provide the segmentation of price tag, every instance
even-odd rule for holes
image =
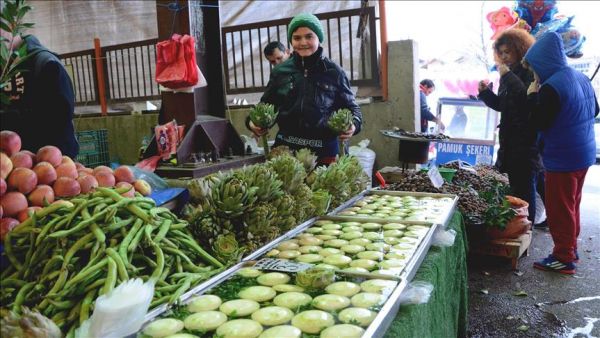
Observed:
[[[427,174],[431,181],[433,186],[436,188],[438,188],[442,186],[444,182],[443,178],[439,172],[438,168],[435,165],[430,167]]]
[[[270,270],[277,271],[294,273],[306,270],[312,267],[312,264],[294,262],[285,260],[267,258],[263,258],[256,262],[256,263],[253,267],[258,269],[265,270]]]

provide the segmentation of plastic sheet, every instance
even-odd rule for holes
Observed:
[[[405,289],[399,297],[399,301],[401,305],[416,304],[424,304],[428,302],[434,287],[431,283],[420,281],[416,281],[410,283]]]
[[[442,228],[438,228],[436,232],[434,234],[432,240],[432,245],[440,247],[449,247],[453,245],[454,245],[455,240],[456,236],[456,231],[452,229],[446,230]]]

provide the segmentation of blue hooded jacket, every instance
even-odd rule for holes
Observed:
[[[542,155],[545,168],[549,171],[562,172],[576,171],[587,168],[595,163],[594,115],[596,106],[594,90],[588,78],[583,74],[568,66],[561,37],[555,32],[543,34],[529,50],[524,57],[539,77],[540,85],[545,86],[551,86],[559,96],[560,109],[553,124],[547,130],[541,131],[544,144]]]

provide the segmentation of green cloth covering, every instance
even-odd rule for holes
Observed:
[[[417,305],[404,305],[400,307],[396,317],[386,332],[385,338],[408,337],[465,337],[467,331],[468,287],[466,256],[468,246],[465,233],[465,226],[461,214],[456,212],[449,223],[448,229],[453,229],[457,232],[454,245],[450,247],[431,247],[416,275],[414,276],[413,281],[422,281],[431,283],[434,287],[428,303]]]

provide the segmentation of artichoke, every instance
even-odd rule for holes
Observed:
[[[234,234],[230,233],[228,234],[224,234],[217,236],[213,243],[212,247],[215,257],[225,265],[229,265],[238,262],[241,258],[244,252],[244,248],[240,248]]]
[[[327,125],[333,132],[337,134],[341,134],[345,132],[352,127],[353,120],[353,116],[351,111],[345,108],[341,108],[332,114],[328,120]],[[345,154],[345,142],[340,142],[339,147],[339,151],[341,157]]]
[[[271,104],[264,103],[260,102],[250,111],[249,116],[250,120],[256,127],[267,129],[272,127],[276,121],[278,113],[275,111],[275,107]],[[269,148],[267,138],[267,133],[261,136],[263,144],[265,155],[269,155]]]
[[[311,173],[314,169],[316,166],[317,160],[317,156],[310,150],[306,148],[302,148],[296,152],[295,157],[302,163],[307,174]]]
[[[283,183],[283,187],[289,194],[294,194],[306,177],[306,173],[303,166],[295,157],[287,155],[283,155],[267,161],[268,165],[276,172],[277,176]]]
[[[275,208],[271,205],[266,203],[257,203],[254,207],[244,214],[243,218],[245,225],[246,223],[248,233],[252,234],[253,238],[258,239],[269,239],[277,237],[279,233],[277,228],[274,235],[271,227],[271,223],[276,212]]]
[[[314,268],[315,267],[296,273],[295,284],[301,287],[308,289],[323,289],[335,281],[335,274],[334,270],[328,269]]]
[[[24,306],[20,315],[14,312],[10,312],[7,316],[2,318],[0,331],[2,337],[39,338],[61,338],[62,334],[60,329],[53,321],[39,313],[37,310],[31,311]]]
[[[274,147],[270,152],[267,157],[268,160],[273,159],[280,156],[285,155],[292,155],[292,151],[290,150],[288,146],[280,145],[281,146]]]
[[[364,190],[368,187],[369,181],[369,177],[364,171],[358,159],[354,156],[347,155],[340,157],[336,163],[346,175],[351,189],[349,194],[354,195]]]
[[[231,175],[216,183],[212,188],[211,195],[211,204],[215,210],[217,216],[225,218],[235,218],[241,216],[246,210],[250,208],[256,199],[256,192],[258,188],[254,187],[250,187],[242,180],[232,175]]]
[[[281,197],[273,201],[273,205],[276,211],[276,214],[271,224],[279,228],[283,232],[289,230],[297,224],[295,217],[293,215],[293,211],[296,207],[296,203],[294,199],[290,194],[284,193]]]
[[[311,202],[313,193],[309,186],[303,183],[299,187],[293,197],[295,201],[295,208],[293,213],[296,220],[298,224],[314,216],[315,209]]]
[[[256,194],[258,201],[268,202],[280,197],[283,193],[282,187],[283,183],[278,177],[276,173],[268,166],[264,164],[258,164],[245,170],[245,180],[248,186],[257,188]]]
[[[334,163],[328,167],[321,166],[316,169],[316,177],[314,182],[311,187],[313,191],[324,190],[328,192],[332,197],[332,203],[334,208],[344,202],[350,197],[351,187],[348,177],[344,171],[344,168],[340,167],[337,163]]]
[[[314,215],[319,216],[326,214],[329,209],[330,204],[333,197],[327,191],[319,189],[321,190],[314,191],[312,195],[311,203],[315,209]]]

